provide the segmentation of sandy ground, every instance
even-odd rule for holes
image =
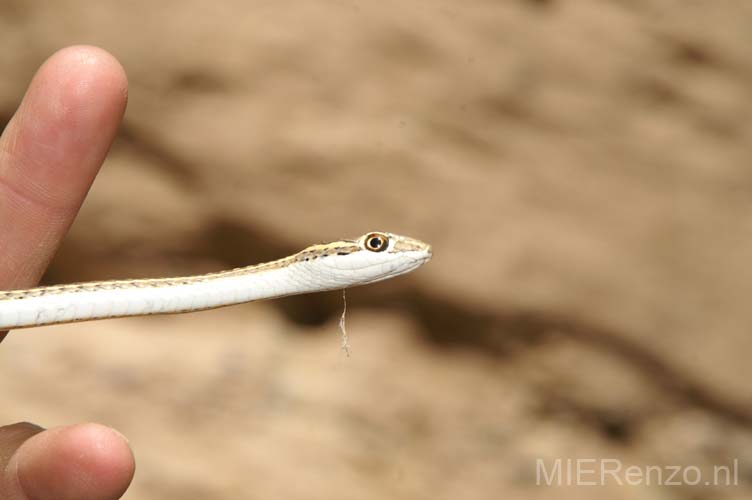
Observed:
[[[350,293],[348,305],[352,358],[339,352],[340,294],[326,294],[175,317],[121,320],[18,332],[0,348],[0,422],[31,420],[47,426],[94,420],[114,426],[129,437],[139,465],[128,500],[229,498],[344,499],[598,499],[742,499],[752,495],[752,308],[752,170],[752,37],[749,2],[599,1],[333,2],[56,2],[5,0],[0,5],[0,120],[9,119],[35,69],[53,51],[74,43],[96,44],[118,56],[130,76],[130,102],[121,133],[78,221],[45,279],[50,282],[202,272],[279,257],[308,244],[381,228],[421,238],[434,244],[434,262],[413,275]],[[704,472],[700,485],[537,486],[537,461],[551,466],[556,459],[618,459],[623,466],[680,465]],[[712,486],[712,467],[737,464],[737,485]]]

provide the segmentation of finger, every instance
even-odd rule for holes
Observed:
[[[1,463],[3,475],[0,481],[0,498],[11,500],[107,500],[121,497],[132,480],[135,469],[133,456],[125,438],[112,429],[96,424],[80,424],[75,426],[57,428],[41,432],[28,429],[14,431],[22,436],[24,432],[32,434],[19,444],[19,436],[9,440],[8,448],[18,445],[15,449],[0,449],[0,454],[10,456],[8,463]],[[1,436],[7,428],[1,428]],[[0,447],[3,442],[0,436]]]
[[[34,77],[20,106],[0,139],[0,226],[3,236],[0,240],[0,287],[5,289],[29,286],[37,282],[73,220],[111,144],[126,103],[127,81],[122,67],[111,55],[100,49],[84,45],[62,49],[45,62]]]

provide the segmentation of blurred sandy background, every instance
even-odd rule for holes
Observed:
[[[130,101],[120,135],[78,220],[45,280],[53,282],[205,272],[280,257],[314,242],[385,228],[433,243],[435,260],[413,275],[349,293],[348,319],[353,355],[347,360],[339,350],[340,294],[332,293],[181,316],[109,321],[12,333],[0,350],[0,423],[29,420],[48,426],[91,420],[114,426],[130,438],[139,467],[127,499],[597,499],[742,499],[752,494],[752,265],[752,56],[752,8],[747,1],[391,1],[58,2],[1,0],[0,10],[0,121],[9,120],[35,70],[54,50],[75,43],[96,44],[120,58],[130,78]],[[534,485],[538,459],[617,458],[628,464],[693,465],[704,469],[739,461],[738,486],[546,487]]]

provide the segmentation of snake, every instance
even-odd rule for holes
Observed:
[[[179,277],[98,281],[38,287],[18,290],[0,291],[0,330],[16,329],[110,318],[191,312],[260,300],[273,299],[286,296],[336,290],[378,282],[411,272],[429,261],[433,255],[431,246],[419,240],[383,231],[373,231],[355,239],[344,239],[328,243],[312,245],[290,256],[264,263],[200,275]]]

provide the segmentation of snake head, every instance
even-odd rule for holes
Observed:
[[[431,246],[419,240],[387,232],[373,231],[353,240],[343,240],[321,245],[313,245],[299,254],[315,262],[316,271],[320,279],[328,281],[327,288],[332,289],[344,288],[376,282],[413,271],[430,260],[432,256]]]

